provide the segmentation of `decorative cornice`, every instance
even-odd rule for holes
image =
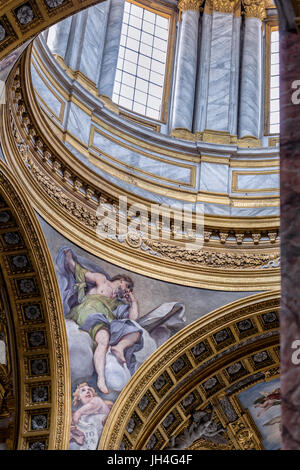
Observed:
[[[254,17],[259,19],[263,21],[266,15],[266,10],[265,1],[263,0],[243,0],[243,4],[245,9],[245,16],[246,18],[250,18]]]
[[[181,12],[188,11],[195,11],[200,12],[201,5],[203,4],[204,0],[178,0],[178,8]]]

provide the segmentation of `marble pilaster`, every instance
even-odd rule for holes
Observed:
[[[175,81],[175,88],[172,121],[172,129],[183,128],[192,131],[194,107],[197,64],[198,37],[199,17],[199,11],[195,10],[186,10],[182,12],[182,21],[180,31],[180,35],[177,62],[177,69]]]
[[[245,26],[243,52],[242,59],[241,82],[240,106],[239,113],[239,139],[249,135],[260,139],[262,107],[262,23],[261,19],[254,17],[249,17],[245,19]]]
[[[210,55],[211,51],[210,47],[212,28],[212,15],[204,12],[202,17],[201,28],[200,60],[198,64],[197,77],[194,119],[194,131],[204,132],[206,126],[207,106],[209,83],[209,73]]]
[[[73,18],[69,17],[64,20],[52,26],[44,33],[44,37],[46,41],[48,46],[53,54],[56,54],[64,59],[65,59],[69,35],[70,33],[72,19]]]
[[[237,106],[237,92],[238,76],[239,70],[237,66],[237,56],[239,49],[239,32],[235,18],[233,13],[228,13],[213,11],[212,16],[211,50],[210,54],[209,75],[209,84],[207,102],[206,129],[232,133],[235,121],[233,114]]]
[[[106,34],[102,59],[101,70],[98,87],[100,94],[107,96],[111,98],[113,93],[115,75],[117,66],[118,57],[121,34],[124,9],[124,0],[110,0],[108,14]]]
[[[103,51],[103,49],[106,31],[107,11],[108,2],[103,2],[98,5],[91,7],[87,10],[87,20],[84,37],[83,38],[82,50],[80,58],[79,70],[96,84],[98,83]],[[100,24],[102,28],[98,28]]]
[[[71,19],[71,24],[70,33],[68,38],[66,54],[65,59],[66,64],[74,70],[79,70],[79,67],[82,49],[83,44],[83,40],[85,33],[88,13],[87,9],[75,15]]]
[[[300,274],[300,105],[299,100],[295,98],[293,84],[300,76],[300,36],[295,32],[280,31],[280,83],[281,89],[280,96],[281,130],[280,145],[281,177],[281,267],[282,282],[281,315],[281,382],[282,404],[282,433],[284,450],[300,450],[300,366],[298,362],[300,358],[299,350],[300,338],[300,288],[299,284]],[[299,343],[295,349],[295,340]]]

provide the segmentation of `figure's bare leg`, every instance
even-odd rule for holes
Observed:
[[[100,391],[106,394],[109,393],[106,385],[105,378],[105,365],[106,355],[109,345],[109,332],[104,329],[100,329],[95,336],[95,340],[97,344],[96,349],[94,353],[94,363],[96,371],[98,375],[97,385]]]
[[[111,347],[111,352],[117,357],[118,361],[122,364],[126,363],[125,356],[124,358],[124,353],[125,349],[131,346],[139,340],[140,336],[140,332],[133,332],[124,336],[119,342],[119,343],[114,346]]]

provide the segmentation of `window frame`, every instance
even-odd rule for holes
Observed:
[[[278,19],[277,18],[271,18],[266,21],[265,38],[265,96],[264,111],[265,115],[264,124],[264,135],[266,136],[275,137],[279,136],[279,132],[277,133],[270,133],[270,118],[271,112],[270,108],[271,86],[271,36],[273,31],[279,31]],[[279,85],[280,88],[280,82]]]
[[[135,120],[140,122],[144,126],[146,121],[165,124],[167,122],[170,91],[171,86],[172,68],[174,57],[174,50],[176,27],[177,11],[177,7],[165,6],[155,1],[154,2],[146,0],[124,0],[132,4],[164,17],[169,20],[168,43],[167,47],[165,69],[161,106],[160,119],[155,119],[129,109],[116,103],[115,104],[126,113],[135,117]]]

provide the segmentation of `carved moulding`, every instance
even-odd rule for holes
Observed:
[[[0,161],[0,226],[1,230],[0,245],[0,264],[10,304],[14,333],[16,337],[17,347],[18,384],[21,399],[18,405],[19,426],[16,447],[20,449],[67,449],[69,439],[70,403],[68,349],[64,321],[64,317],[53,263],[40,227],[32,208],[24,195],[24,191],[5,164]]]
[[[206,288],[232,290],[256,290],[273,288],[279,284],[279,270],[275,264],[267,264],[278,259],[279,255],[278,240],[278,222],[276,217],[264,220],[258,219],[237,219],[217,217],[209,217],[204,230],[204,245],[202,250],[191,253],[185,247],[185,243],[190,243],[190,234],[185,235],[184,243],[177,242],[175,236],[178,225],[175,214],[171,220],[171,241],[166,236],[162,226],[159,230],[159,238],[154,250],[153,241],[139,235],[132,242],[132,235],[122,239],[118,234],[101,241],[95,232],[100,220],[96,213],[97,206],[109,206],[109,217],[113,217],[118,209],[115,189],[91,171],[87,173],[86,167],[74,158],[51,133],[49,127],[47,134],[44,126],[42,134],[35,117],[43,118],[38,109],[27,72],[30,55],[26,57],[27,63],[17,67],[11,78],[7,99],[10,105],[2,115],[3,129],[3,150],[11,168],[22,183],[36,210],[56,229],[66,237],[92,253],[120,266],[148,276],[169,281]],[[123,195],[128,196],[129,203],[143,203],[150,209],[150,202],[119,191]]]
[[[201,448],[254,449],[263,449],[260,434],[251,416],[242,407],[237,396],[242,391],[258,383],[268,381],[279,377],[279,315],[280,295],[278,291],[270,293],[255,295],[220,308],[194,322],[172,337],[163,345],[137,371],[120,395],[105,425],[99,445],[99,449],[113,450],[124,449],[149,449],[153,450],[168,449],[197,448],[197,439]],[[201,430],[201,416],[208,418]]]

